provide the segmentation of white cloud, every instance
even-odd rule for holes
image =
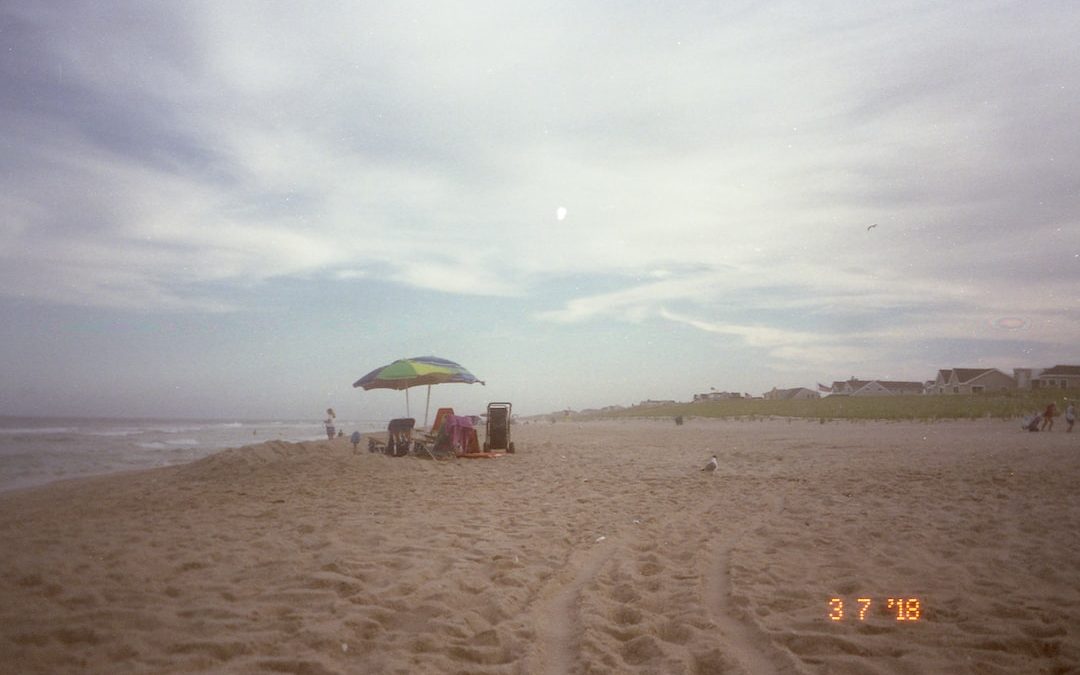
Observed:
[[[782,347],[802,343],[822,341],[820,335],[799,331],[785,330],[773,327],[760,325],[744,325],[709,322],[661,309],[659,314],[662,318],[689,325],[695,328],[709,332],[740,337],[749,345],[763,347]]]
[[[44,270],[81,259],[82,282],[52,283],[53,274],[5,281],[6,292],[93,304],[149,304],[197,293],[202,281],[251,284],[272,278],[318,274],[388,279],[407,286],[465,294],[542,293],[547,281],[577,275],[649,279],[609,293],[576,298],[539,316],[564,322],[605,314],[639,320],[665,306],[773,308],[844,314],[972,302],[971,316],[1076,310],[1076,264],[1066,267],[1060,285],[1033,262],[1003,282],[981,268],[1012,255],[1022,243],[1014,215],[1031,213],[1030,228],[1077,227],[1077,219],[1038,210],[1039,185],[1006,192],[1014,133],[1038,125],[1068,149],[1075,134],[1058,119],[1077,95],[1053,89],[1077,58],[1057,58],[1072,38],[1054,29],[1056,12],[1043,6],[1019,24],[1042,37],[1039,53],[1012,35],[1015,16],[986,14],[979,41],[956,26],[959,9],[839,8],[816,17],[779,5],[738,13],[718,8],[656,13],[644,7],[491,5],[481,12],[414,6],[293,8],[207,3],[181,15],[142,6],[121,32],[109,30],[115,12],[88,3],[63,14],[24,3],[18,15],[63,37],[38,46],[44,67],[22,84],[59,97],[72,94],[47,79],[59,64],[92,116],[60,106],[43,119],[10,111],[1,122],[25,165],[0,180],[5,219],[0,258],[32,260]],[[1058,164],[1022,155],[1026,175],[1070,171]],[[1009,102],[1039,92],[1040,109],[1015,111]],[[1032,85],[1018,76],[1016,60],[1040,75]],[[969,270],[969,291],[954,285],[957,270]],[[1051,245],[1028,254],[1052,261]],[[553,203],[573,216],[551,218]],[[1076,205],[1076,193],[1054,199]]]

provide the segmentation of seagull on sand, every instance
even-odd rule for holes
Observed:
[[[705,466],[702,470],[708,472],[713,472],[717,470],[718,466],[718,461],[716,455],[713,455],[709,462]]]

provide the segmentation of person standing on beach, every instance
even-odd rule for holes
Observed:
[[[336,414],[332,408],[327,408],[327,417],[324,421],[324,424],[328,440],[333,440],[335,433],[335,426]]]
[[[1066,408],[1065,413],[1065,419],[1067,426],[1066,431],[1071,432],[1075,423],[1076,413],[1074,404],[1071,401]]]
[[[1042,430],[1052,431],[1053,425],[1053,419],[1057,412],[1055,403],[1051,402],[1046,408],[1043,417]]]

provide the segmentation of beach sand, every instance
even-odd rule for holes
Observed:
[[[0,496],[0,670],[15,673],[95,672],[487,673],[1076,673],[1080,665],[1080,433],[1022,433],[1018,423],[994,421],[927,423],[767,421],[691,421],[677,427],[670,420],[515,425],[516,456],[443,462],[355,453],[347,441],[265,444],[228,450],[188,465],[68,481]],[[714,452],[721,466],[714,475],[699,471]]]

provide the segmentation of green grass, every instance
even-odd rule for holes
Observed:
[[[1002,419],[1018,418],[1037,410],[1042,411],[1052,401],[1056,402],[1059,415],[1063,413],[1070,392],[1059,390],[1041,390],[1037,392],[1022,391],[999,394],[924,396],[853,397],[831,397],[807,400],[737,400],[707,401],[650,407],[638,407],[592,416],[602,418],[664,417],[676,416],[717,418],[762,417],[777,416],[781,417],[814,418],[824,421],[835,419],[918,420],[973,419],[988,417]],[[1072,392],[1074,400],[1080,392]]]

